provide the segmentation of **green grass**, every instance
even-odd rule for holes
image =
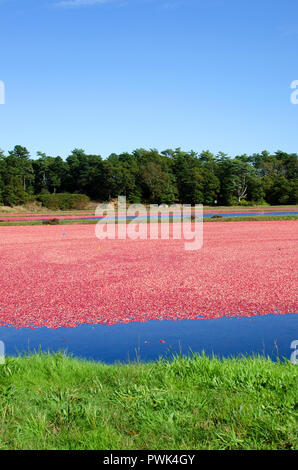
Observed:
[[[263,221],[294,220],[298,220],[298,215],[285,215],[269,216],[263,215],[265,216],[247,216],[231,217],[213,218],[207,218],[203,219],[204,223],[212,222],[228,222],[251,221]],[[43,225],[41,221],[30,220],[32,221],[8,221],[0,222],[0,226],[20,226]],[[96,224],[99,220],[76,220],[68,221],[60,220],[60,225],[83,225]],[[172,222],[171,218],[169,222]],[[146,223],[141,221],[140,223]],[[162,222],[159,220],[160,224]]]
[[[180,449],[297,449],[296,431],[297,427],[297,368],[289,362],[273,362],[268,358],[209,359],[205,356],[177,357],[152,363],[137,362],[125,365],[105,365],[100,363],[80,361],[61,354],[35,354],[27,357],[7,358],[6,363],[0,367],[0,449],[149,449],[153,450]]]

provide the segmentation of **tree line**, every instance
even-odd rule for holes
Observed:
[[[13,206],[26,203],[49,193],[61,193],[84,194],[95,201],[108,201],[124,194],[129,202],[158,203],[165,203],[169,204],[177,202],[192,204],[217,205],[247,204],[251,203],[286,204],[296,204],[298,199],[297,154],[290,154],[280,151],[271,154],[267,151],[251,155],[242,154],[233,158],[221,152],[215,155],[209,151],[198,153],[192,151],[186,152],[180,149],[168,149],[161,152],[155,149],[137,149],[130,153],[112,154],[105,160],[99,155],[87,154],[81,149],[74,149],[65,161],[59,156],[53,157],[37,151],[37,157],[33,159],[25,147],[17,145],[6,155],[0,150],[0,204]]]

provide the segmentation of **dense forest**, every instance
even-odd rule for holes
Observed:
[[[125,194],[129,202],[162,203],[171,203],[178,202],[191,204],[200,203],[207,205],[223,205],[257,203],[280,204],[296,204],[298,199],[297,154],[290,154],[280,151],[271,154],[267,151],[249,156],[245,154],[232,158],[221,152],[215,155],[206,150],[200,153],[182,151],[181,149],[163,151],[138,149],[130,153],[112,154],[106,159],[102,159],[100,155],[89,155],[80,149],[75,149],[64,161],[60,156],[54,157],[38,152],[36,158],[32,158],[25,147],[18,145],[6,155],[0,150],[0,205],[17,205],[36,200],[42,200],[42,196],[52,193],[70,193],[85,194],[90,198],[97,201],[107,201]]]

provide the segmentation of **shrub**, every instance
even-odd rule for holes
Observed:
[[[244,199],[242,199],[237,205],[246,207],[251,206],[252,206],[252,202],[250,201],[248,201]]]
[[[44,225],[56,225],[60,224],[60,220],[56,218],[51,219],[43,220],[42,223]]]
[[[58,210],[82,209],[86,208],[86,207],[89,202],[89,197],[83,194],[58,193],[52,194],[45,192],[39,194],[38,198],[42,203],[42,205],[50,209]]]

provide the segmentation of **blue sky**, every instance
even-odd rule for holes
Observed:
[[[88,153],[96,153],[106,157],[112,152],[130,151],[138,147],[163,149],[180,147],[197,151],[208,149],[214,152],[223,151],[232,155],[257,152],[266,149],[273,152],[280,149],[290,152],[298,152],[298,106],[290,103],[291,82],[298,79],[298,5],[297,0],[32,0],[0,0],[0,79],[6,84],[6,104],[0,106],[0,147],[6,151],[16,144],[26,145],[34,157],[38,149],[50,155],[66,157],[74,147],[84,148]]]

